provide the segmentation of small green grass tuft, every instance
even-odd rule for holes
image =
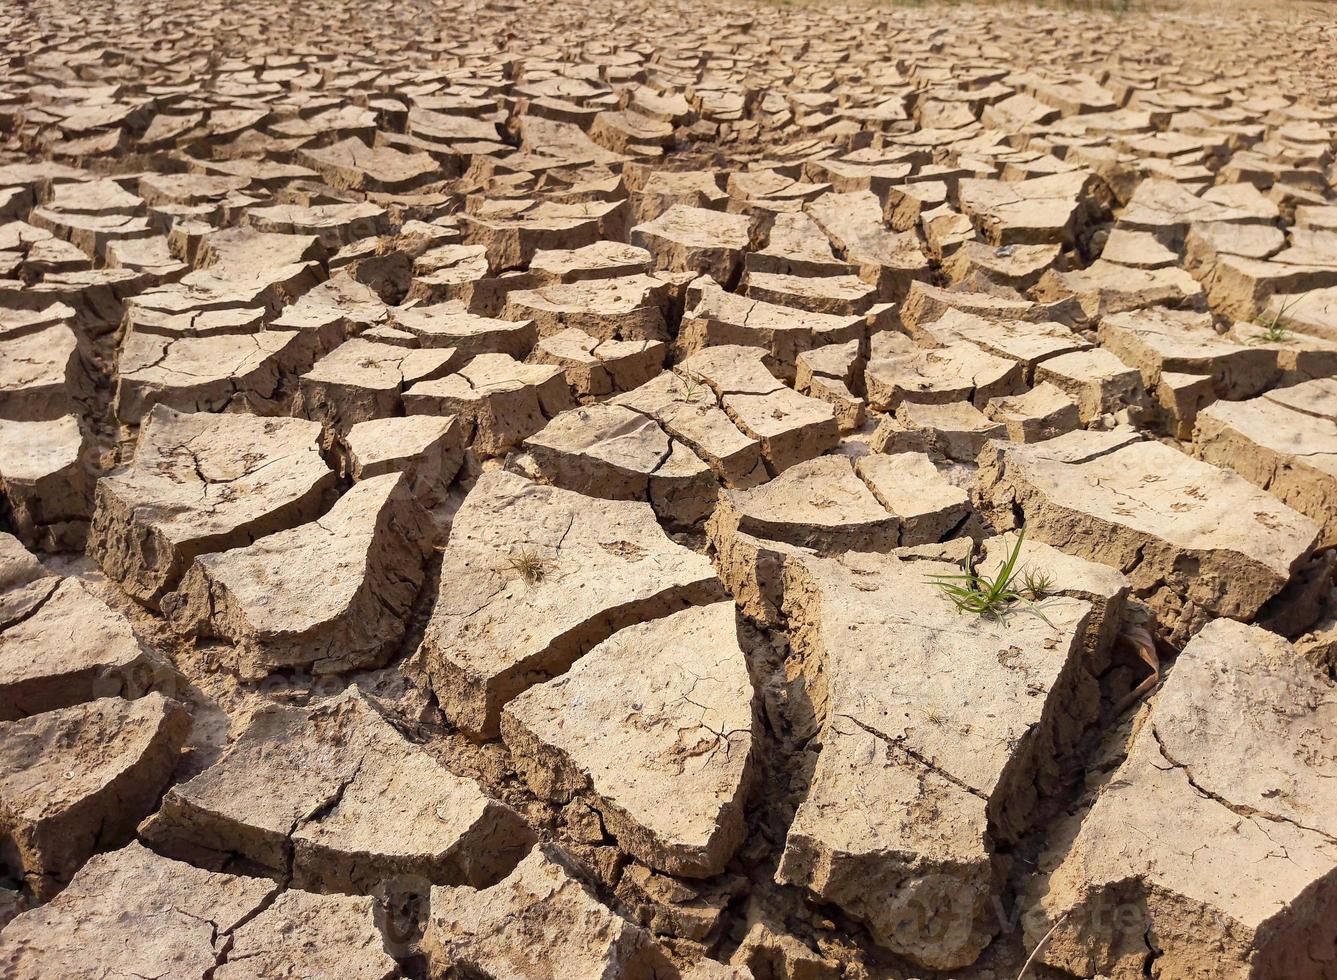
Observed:
[[[1264,328],[1264,332],[1256,341],[1262,343],[1284,343],[1290,339],[1291,329],[1291,324],[1286,315],[1298,304],[1303,297],[1297,294],[1281,305],[1275,314],[1268,319],[1261,317],[1255,322]]]
[[[684,399],[689,402],[696,402],[698,394],[703,391],[701,383],[694,379],[682,374],[676,374],[675,377],[681,389]]]
[[[1036,572],[1027,572],[1020,589],[1015,587],[1014,580],[1018,573],[1017,565],[1025,535],[1023,527],[1018,534],[1016,542],[997,574],[992,577],[975,572],[969,559],[963,574],[932,576],[929,581],[942,591],[960,612],[1001,619],[1019,604],[1027,606],[1052,627],[1052,623],[1038,606],[1032,586],[1043,592],[1053,588],[1052,577]]]
[[[1037,602],[1047,597],[1053,593],[1054,580],[1052,576],[1045,572],[1027,568],[1022,575],[1022,591],[1033,601]]]

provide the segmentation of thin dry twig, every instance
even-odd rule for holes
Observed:
[[[1060,925],[1066,920],[1068,913],[1064,912],[1037,943],[1026,960],[1015,980],[1022,980],[1038,954]]]

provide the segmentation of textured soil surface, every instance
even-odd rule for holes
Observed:
[[[1327,5],[931,4],[357,0],[13,0],[0,25],[0,979],[121,980],[860,980],[1041,978],[1335,980],[1337,961],[1337,23]]]

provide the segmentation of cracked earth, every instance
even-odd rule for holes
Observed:
[[[1325,4],[825,2],[631,3],[16,0],[0,11],[0,920],[0,979],[1055,980],[1335,980],[1337,951],[1337,22]],[[980,614],[960,610],[943,584],[1008,576],[1011,590]]]

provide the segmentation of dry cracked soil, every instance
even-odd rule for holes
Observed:
[[[0,980],[1063,980],[1335,980],[1337,956],[1337,21],[1330,3],[948,3],[443,0],[11,0],[0,22]]]

